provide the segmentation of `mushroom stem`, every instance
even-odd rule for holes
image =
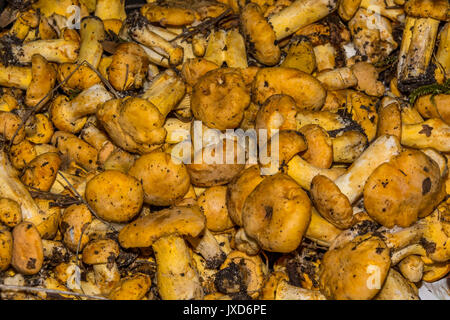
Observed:
[[[409,256],[414,255],[426,256],[426,252],[424,248],[419,244],[413,244],[404,248],[394,252],[391,257],[391,261],[392,265],[396,265],[405,258]]]
[[[157,107],[160,112],[163,116],[165,118],[174,107],[180,102],[184,95],[186,89],[185,85],[183,81],[173,70],[169,69],[159,75],[151,82],[150,87],[146,90],[142,96],[142,98],[147,100]]]
[[[180,300],[201,299],[203,296],[203,292],[197,272],[193,267],[191,255],[187,246],[183,238],[176,236],[167,236],[155,241],[152,246],[154,251],[158,268],[156,276],[160,295],[163,300]]]
[[[189,243],[193,246],[195,252],[199,253],[206,261],[206,268],[211,269],[217,269],[223,262],[226,258],[226,254],[222,250],[220,246],[217,241],[213,235],[209,230],[205,228],[202,235],[195,237],[188,237],[187,239]]]
[[[174,45],[158,34],[154,32],[154,28],[148,23],[144,23],[143,25],[134,25],[130,26],[128,31],[130,35],[133,39],[147,47],[151,48],[159,54],[169,59],[170,64],[174,66],[180,64],[183,60],[183,48],[179,46]]]
[[[273,28],[277,40],[280,40],[294,33],[301,28],[320,20],[330,14],[336,9],[338,1],[334,0],[296,0],[289,6],[269,17],[268,21]]]
[[[399,56],[399,60],[397,74],[399,86],[407,91],[409,90],[407,86],[410,85],[416,86],[430,83],[430,79],[428,79],[427,75],[434,50],[436,40],[440,21],[432,18],[419,18],[407,17]],[[434,76],[430,78],[434,81]]]
[[[337,168],[325,169],[316,167],[307,162],[297,155],[292,158],[287,165],[286,173],[297,182],[300,186],[306,190],[310,190],[311,182],[314,177],[318,175],[322,175],[327,177],[332,180],[336,179],[342,174],[343,174],[345,169]]]
[[[25,90],[29,87],[32,79],[32,72],[31,67],[11,66],[5,66],[0,63],[0,86],[17,88]]]
[[[439,44],[438,49],[436,55],[436,59],[439,64],[443,69],[445,78],[449,78],[450,76],[450,23],[447,23],[442,30],[439,35]]]
[[[86,61],[92,65],[97,68],[99,64],[102,57],[103,48],[100,42],[104,40],[105,36],[105,32],[103,22],[99,19],[95,17],[84,18],[80,31],[81,41],[79,53],[77,60],[78,64],[79,63]]]
[[[325,296],[318,291],[314,291],[291,285],[284,279],[280,281],[277,287],[275,296],[275,300],[327,300]]]
[[[79,42],[73,40],[57,39],[50,39],[48,40],[38,40],[27,42],[21,45],[16,45],[11,48],[13,56],[16,58],[19,63],[31,63],[32,57],[35,54],[41,54],[48,62],[65,63],[73,63],[77,59],[80,46]]]
[[[361,196],[365,183],[371,174],[377,167],[386,162],[396,155],[401,151],[401,146],[397,138],[393,136],[383,136],[376,139],[361,155],[351,166],[347,171],[347,172],[339,177],[334,181],[343,194],[347,196],[348,200],[353,203]]]
[[[312,207],[311,214],[311,220],[308,228],[305,235],[308,239],[312,240],[323,246],[329,247],[342,231],[334,226],[334,225],[330,223],[321,216],[314,207]]]
[[[214,63],[218,66],[222,66],[225,60],[225,52],[224,48],[226,47],[227,36],[226,31],[222,30],[218,30],[216,31],[212,31],[209,37],[208,42],[204,56],[204,60],[205,59]]]

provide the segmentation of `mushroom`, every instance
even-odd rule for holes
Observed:
[[[373,298],[381,289],[390,269],[391,262],[388,248],[384,242],[378,237],[372,234],[360,236],[349,242],[337,249],[330,250],[325,253],[320,266],[319,279],[320,290],[328,299],[347,300],[368,300]]]
[[[371,10],[367,10],[361,7],[349,22],[349,28],[351,32],[354,46],[363,57],[367,57],[367,62],[371,63],[375,63],[382,60],[390,55],[398,46],[392,34],[392,25],[389,19],[384,17],[378,13]]]
[[[263,68],[258,71],[252,86],[253,101],[261,106],[270,97],[275,94],[283,94],[291,96],[301,110],[310,111],[319,111],[325,102],[326,96],[326,91],[319,81],[310,75],[296,69],[277,67],[275,68]]]
[[[210,144],[204,147],[193,155],[193,162],[186,164],[192,184],[198,187],[208,187],[227,184],[245,168],[245,151],[241,145],[235,140],[228,139],[224,138],[215,144]]]
[[[22,214],[20,205],[15,201],[7,198],[1,198],[0,201],[0,223],[1,223],[7,227],[11,227],[10,228],[14,227],[19,224],[22,220]]]
[[[12,232],[13,244],[11,265],[20,273],[24,275],[32,275],[38,273],[42,267],[44,258],[43,255],[43,251],[42,240],[37,229],[36,228],[33,223],[24,221],[14,227]]]
[[[62,237],[62,241],[67,248],[74,252],[81,251],[86,246],[89,241],[89,237],[85,232],[89,225],[92,221],[92,215],[86,205],[72,205],[65,209],[61,218],[60,225],[60,229]]]
[[[398,139],[392,136],[382,136],[373,142],[350,167],[345,174],[338,177],[334,182],[330,179],[324,176],[318,175],[313,178],[311,184],[311,197],[314,204],[321,215],[330,222],[339,228],[345,229],[349,227],[353,224],[353,210],[351,205],[356,202],[362,194],[364,186],[371,173],[379,166],[399,153],[401,149]]]
[[[248,167],[244,170],[231,181],[227,186],[226,200],[228,212],[232,221],[239,226],[243,226],[242,213],[242,209],[244,205],[246,199],[251,192],[255,189],[257,185],[262,182],[265,177],[261,175],[260,168],[255,165]]]
[[[380,292],[376,295],[375,300],[419,300],[418,291],[414,284],[409,281],[402,276],[399,272],[391,268]]]
[[[53,124],[47,115],[43,114],[37,114],[30,117],[25,126],[26,139],[31,142],[39,145],[44,144],[48,144],[51,140],[52,135],[53,137],[54,131]]]
[[[311,215],[311,204],[307,195],[293,179],[284,174],[277,174],[266,178],[251,192],[245,201],[242,212],[243,225],[246,233],[252,238],[256,240],[262,249],[273,252],[290,252],[296,249],[300,243],[310,221]]]
[[[432,118],[439,118],[444,121],[448,125],[450,125],[450,111],[448,107],[450,100],[450,94],[438,94],[436,95],[427,95],[419,97],[416,102],[414,106],[417,110],[423,117],[427,119]]]
[[[92,86],[101,82],[101,80],[95,72],[90,66],[80,65],[85,61],[95,68],[98,68],[102,57],[103,49],[101,41],[105,40],[105,31],[103,22],[97,17],[91,17],[89,16],[82,19],[80,23],[80,32],[81,42],[78,56],[75,64],[71,63],[65,63],[58,66],[58,78],[60,82],[72,75],[63,86],[63,88],[67,93],[71,90],[85,90]],[[78,68],[77,72],[74,70]]]
[[[40,155],[35,158],[30,162],[26,166],[21,177],[21,181],[27,186],[37,190],[44,191],[49,191],[51,188],[56,178],[57,173],[61,164],[61,160],[58,154],[53,152],[49,152]]]
[[[144,202],[148,204],[163,206],[172,205],[181,200],[189,190],[190,184],[190,178],[186,166],[182,163],[175,163],[171,155],[164,152],[155,151],[144,155],[137,159],[129,171],[129,175],[141,182],[144,192]]]
[[[400,104],[395,100],[391,98],[386,97],[381,100],[381,105],[378,111],[379,117],[377,131],[377,136],[388,135],[392,135],[397,137],[401,141],[402,124],[402,120]]]
[[[12,260],[13,250],[13,238],[11,232],[5,227],[1,225],[0,226],[0,271],[4,271],[7,270],[10,265]]]
[[[241,10],[240,17],[241,26],[244,34],[249,45],[248,51],[261,63],[270,66],[276,65],[280,61],[281,55],[281,51],[276,42],[276,35],[273,29],[267,20],[264,18],[263,13],[259,5],[255,3],[249,3]]]
[[[83,263],[93,266],[95,280],[95,284],[99,287],[103,295],[109,295],[112,290],[118,283],[120,279],[120,274],[117,265],[115,261],[119,254],[119,246],[114,240],[108,239],[103,240],[95,240],[88,243],[83,250],[82,257]]]
[[[267,271],[266,266],[259,255],[251,256],[239,251],[231,251],[220,268],[220,271],[216,273],[214,282],[215,286],[219,292],[227,294],[235,294],[244,293],[253,298],[257,298],[259,295],[262,288]]]
[[[328,169],[319,168],[312,165],[300,157],[301,156],[296,155],[288,162],[286,168],[282,169],[292,178],[304,189],[308,191],[311,189],[311,183],[314,177],[318,176],[318,175],[327,177],[332,180],[334,180],[345,173],[347,169],[340,167],[335,167]]]
[[[437,69],[436,72],[440,72],[443,73],[441,77],[448,78],[450,75],[450,23],[446,23],[439,34],[438,39],[439,37],[439,42],[438,49],[436,53],[436,59],[439,64],[444,70]],[[435,77],[439,80],[439,74]]]
[[[87,119],[86,116],[96,113],[97,106],[113,98],[113,97],[102,84],[96,84],[91,87],[84,90],[73,99],[71,100],[67,97],[63,95],[58,96],[54,99],[50,108],[51,119],[55,127],[66,132],[77,133],[82,129],[85,124]]]
[[[43,105],[50,100],[51,96],[49,94],[54,87],[56,80],[56,73],[55,69],[44,57],[39,54],[34,54],[31,58],[31,63],[32,65],[31,70],[32,78],[26,92],[25,102],[27,106],[31,107],[35,107],[39,102]]]
[[[407,16],[405,24],[399,56],[397,71],[398,85],[400,91],[408,92],[420,86],[434,82],[434,68],[431,63],[431,59],[433,54],[438,32],[440,21],[446,21],[450,4],[445,0],[432,1],[426,0],[413,0],[407,2],[404,8]]]
[[[432,118],[423,122],[410,124],[403,123],[401,135],[401,144],[408,147],[421,149],[428,148],[432,148],[442,152],[450,152],[450,126],[438,118]]]
[[[220,232],[225,231],[233,227],[234,225],[229,215],[226,196],[227,196],[227,186],[215,186],[207,189],[197,198],[197,203],[200,209],[206,218],[206,227],[210,230],[214,232]]]
[[[404,277],[410,281],[416,283],[422,280],[423,275],[424,271],[424,263],[421,257],[417,255],[410,255],[399,262],[398,266],[399,270]]]
[[[133,177],[119,171],[111,170],[106,170],[93,178],[86,184],[85,198],[89,204],[99,217],[107,221],[121,223],[131,221],[140,211],[143,203],[144,193],[141,183]]]
[[[300,128],[299,132],[303,134],[305,138],[308,147],[306,151],[302,154],[302,158],[314,166],[318,168],[323,168],[327,169],[330,168],[333,162],[333,152],[332,141],[329,136],[327,132],[319,126],[315,125],[308,125]]]
[[[18,178],[18,172],[11,166],[6,153],[2,150],[0,153],[0,193],[0,198],[7,198],[16,202],[19,204],[21,209],[23,220],[31,222],[38,226],[42,221],[43,217],[42,213],[26,188]]]
[[[435,208],[443,198],[442,190],[443,186],[439,167],[436,162],[422,152],[414,150],[406,150],[395,156],[387,162],[382,164],[374,170],[367,180],[363,190],[364,200],[364,205],[370,217],[385,227],[391,228],[396,225],[402,227],[407,227],[413,224],[419,219],[431,214]]]
[[[163,126],[164,122],[164,117],[155,105],[145,99],[134,97],[130,98],[109,100],[98,107],[96,113],[97,118],[103,126],[115,144],[127,151],[137,153],[147,153],[159,148],[164,142],[166,135],[166,131]]]
[[[108,20],[115,19],[123,21],[126,17],[125,4],[122,0],[97,0],[95,8],[95,16],[96,16],[103,20]]]
[[[182,236],[187,235],[193,237],[197,237],[203,230],[205,226],[205,218],[197,206],[186,206],[184,207],[174,207],[162,210],[140,218],[124,227],[119,234],[119,242],[121,246],[125,248],[136,247],[147,247],[152,246],[155,255],[158,268],[156,276],[157,278],[157,284],[161,298],[165,300],[184,299],[202,299],[203,293],[197,273],[193,266],[190,252]]]
[[[236,69],[223,68],[212,70],[208,72],[198,80],[193,89],[191,100],[191,107],[193,115],[198,119],[205,123],[208,127],[222,130],[235,128],[239,126],[243,116],[243,112],[248,106],[250,102],[250,96],[246,89],[243,79],[239,72]]]
[[[56,147],[63,157],[67,157],[70,161],[74,161],[84,168],[88,170],[93,170],[97,168],[97,151],[91,146],[76,136],[70,133],[63,131],[58,131],[53,134],[52,140],[52,144]]]
[[[73,63],[77,58],[80,44],[76,41],[63,39],[49,39],[47,40],[36,40],[19,44],[15,44],[8,48],[9,49],[14,60],[21,64],[32,63],[32,55],[39,54],[49,62],[64,63]]]
[[[118,45],[112,59],[112,61],[108,69],[108,78],[114,88],[114,89],[122,91],[141,88],[143,84],[148,68],[149,62],[149,57],[142,47],[135,43],[127,42]]]
[[[2,124],[0,127],[0,133],[6,141],[11,141],[13,138],[13,144],[19,144],[25,137],[25,132],[23,127],[21,127],[21,121],[20,117],[13,113],[9,112],[0,112],[0,123]]]
[[[310,41],[302,38],[298,39],[292,39],[286,56],[280,66],[288,68],[294,68],[306,73],[311,74],[317,68],[316,59],[313,47]]]
[[[121,279],[119,283],[113,288],[109,295],[109,299],[116,300],[142,300],[151,287],[152,283],[150,276],[142,273],[138,273]]]

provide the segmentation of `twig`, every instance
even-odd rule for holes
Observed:
[[[62,207],[66,207],[70,206],[74,204],[80,204],[83,202],[82,201],[76,198],[69,196],[70,195],[57,194],[49,192],[45,192],[38,190],[30,190],[30,195],[34,198],[38,198],[47,200],[51,200],[55,202],[55,206]]]
[[[192,27],[189,27],[184,31],[169,42],[173,42],[180,38],[184,40],[189,38],[197,34],[210,29],[215,25],[219,24],[233,11],[230,9],[228,9],[215,18],[211,18],[207,19],[201,23],[196,26]]]
[[[0,284],[0,290],[17,290],[21,291],[38,292],[42,292],[55,294],[62,295],[69,295],[78,297],[82,297],[91,299],[102,300],[110,300],[104,297],[96,296],[95,296],[78,293],[60,290],[51,289],[34,287],[23,286],[9,285]]]

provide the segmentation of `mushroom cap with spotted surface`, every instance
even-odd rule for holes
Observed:
[[[373,219],[384,226],[390,228],[395,226],[406,227],[410,226],[420,218],[429,215],[443,198],[440,195],[443,185],[438,164],[422,152],[415,150],[406,150],[396,156],[388,162],[381,165],[371,174],[364,187],[364,204],[368,214]]]
[[[142,206],[144,197],[144,192],[141,184],[136,178],[116,170],[108,170],[99,174],[89,181],[86,186],[85,196],[89,204],[92,208],[102,219],[113,222],[128,222],[138,214]]]
[[[343,300],[368,300],[373,298],[380,290],[384,281],[387,276],[391,263],[389,250],[384,242],[379,238],[370,233],[366,235],[357,237],[353,240],[347,243],[338,249],[330,250],[326,252],[322,260],[319,273],[319,282],[320,290],[328,299]],[[376,276],[372,275],[376,272]]]
[[[311,203],[307,195],[293,179],[284,174],[277,174],[266,178],[251,192],[245,201],[242,211],[244,227],[247,234],[256,240],[263,249],[272,252],[290,252],[296,249],[300,244],[304,234],[309,224],[311,216]]]

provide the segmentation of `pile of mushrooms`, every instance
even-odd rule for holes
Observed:
[[[418,300],[420,286],[446,278],[450,270],[450,10],[449,0],[162,0],[149,0],[137,8],[122,0],[7,1],[0,17],[0,299],[27,300],[63,299],[172,300],[190,299],[221,300],[316,300],[339,299]],[[258,150],[278,153],[278,160],[252,161],[248,148],[224,133],[255,129]],[[81,17],[76,24],[69,6],[78,6]],[[197,129],[215,134],[198,138]]]

